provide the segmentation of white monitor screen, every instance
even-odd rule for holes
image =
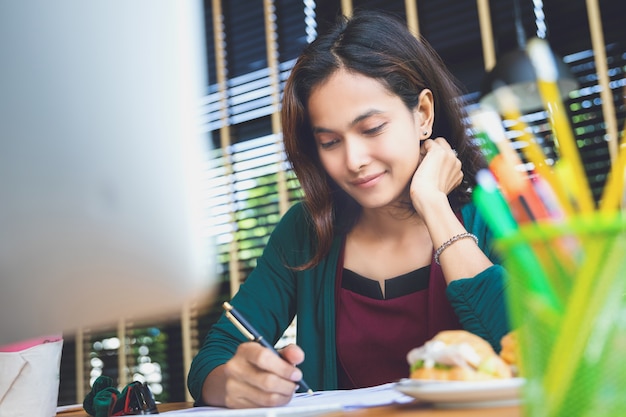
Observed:
[[[201,126],[201,102],[206,86],[202,1],[186,0],[119,0],[75,1],[22,0],[0,2],[0,261],[0,344],[91,326],[114,324],[121,318],[148,318],[177,312],[190,298],[209,296],[215,276],[206,200],[206,168],[208,139]]]

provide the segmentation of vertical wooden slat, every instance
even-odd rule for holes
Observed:
[[[266,37],[266,50],[271,91],[272,111],[271,118],[272,132],[276,140],[276,149],[282,149],[282,131],[280,117],[280,95],[279,72],[279,63],[277,43],[278,36],[277,31],[277,19],[273,0],[263,0],[265,33]],[[282,168],[283,163],[279,160],[277,168],[277,181],[279,204],[279,212],[282,216],[289,207],[289,203],[286,177],[285,172]]]
[[[477,5],[483,53],[484,65],[486,72],[490,71],[495,66],[496,60],[492,24],[490,10],[489,0],[477,0]]]
[[[76,367],[75,371],[76,385],[76,403],[82,403],[85,397],[85,375],[84,368],[85,370],[84,341],[84,334],[83,329],[78,329],[75,335],[75,363]]]
[[[212,6],[214,37],[215,60],[216,66],[216,78],[220,100],[220,113],[221,125],[219,134],[221,147],[224,158],[224,164],[225,176],[232,178],[233,172],[231,156],[228,150],[231,144],[231,138],[229,125],[226,74],[226,54],[224,46],[226,39],[226,35],[223,26],[223,16],[221,0],[212,0]],[[238,291],[241,281],[241,275],[239,269],[237,240],[234,234],[231,240],[229,249],[230,291],[232,297]],[[236,221],[234,212],[230,210],[230,222],[235,226],[232,234],[236,233]],[[232,193],[229,189],[229,193],[232,201]]]
[[[343,15],[349,17],[351,17],[353,12],[353,5],[352,0],[341,0],[341,10]]]
[[[596,71],[601,89],[600,93],[602,104],[602,112],[606,127],[607,140],[611,161],[614,162],[618,151],[618,130],[612,90],[611,91],[610,84],[602,24],[598,0],[586,0],[588,18],[589,22]]]
[[[128,379],[126,371],[128,367],[127,362],[127,355],[128,353],[126,347],[126,326],[127,324],[125,319],[120,319],[118,322],[117,332],[117,336],[119,340],[120,344],[118,351],[118,387],[125,387],[128,383]]]
[[[405,10],[406,14],[407,26],[411,32],[414,36],[419,37],[420,33],[419,28],[419,23],[417,7],[417,0],[405,0]]]
[[[183,365],[183,369],[185,382],[185,387],[187,386],[186,381],[193,357],[192,350],[191,321],[191,307],[188,301],[183,307],[181,313],[181,336]],[[185,389],[185,401],[189,402],[193,401],[189,390]]]

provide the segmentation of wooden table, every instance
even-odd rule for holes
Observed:
[[[486,408],[464,409],[434,409],[429,404],[415,402],[415,403],[358,409],[358,410],[325,413],[323,417],[377,417],[381,416],[392,417],[396,416],[403,417],[522,417],[522,410],[520,406]],[[161,412],[183,409],[192,407],[192,403],[182,402],[178,403],[173,403],[159,404],[157,409]],[[78,411],[70,411],[57,414],[57,417],[91,417],[83,410]]]

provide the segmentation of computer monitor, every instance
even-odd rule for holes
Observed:
[[[71,332],[79,328],[104,326],[117,323],[120,318],[143,319],[176,313],[193,297],[210,297],[215,277],[207,198],[207,133],[202,133],[201,102],[207,85],[202,2],[198,0],[116,0],[74,1],[23,0],[0,2],[0,262],[0,345],[59,332]]]

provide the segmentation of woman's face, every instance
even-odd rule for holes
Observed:
[[[403,197],[409,183],[420,161],[420,147],[424,118],[419,110],[410,111],[398,96],[394,95],[375,79],[340,69],[330,76],[325,82],[313,89],[308,102],[309,117],[321,162],[329,176],[347,193],[366,209],[382,208],[397,202]]]

